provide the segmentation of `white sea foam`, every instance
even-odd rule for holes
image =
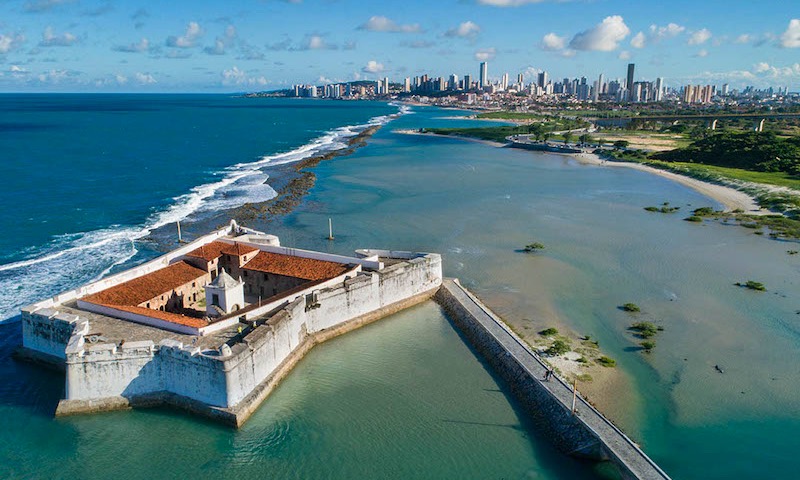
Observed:
[[[277,193],[265,183],[269,177],[261,169],[265,167],[295,162],[316,155],[346,148],[348,140],[371,126],[383,125],[397,117],[412,112],[408,106],[391,104],[399,109],[396,114],[374,117],[364,124],[345,126],[328,131],[304,145],[292,150],[263,157],[253,162],[236,164],[216,173],[218,180],[194,187],[187,193],[174,198],[169,207],[151,214],[141,226],[115,226],[95,231],[58,236],[46,245],[32,249],[30,258],[0,266],[0,291],[5,292],[0,298],[0,321],[6,320],[19,314],[19,308],[38,300],[105,276],[115,267],[128,261],[138,253],[134,242],[147,236],[154,230],[184,219],[195,213],[233,208],[248,202],[264,202],[274,197]]]

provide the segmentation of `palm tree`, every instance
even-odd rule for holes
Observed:
[[[566,131],[563,135],[565,145],[569,143],[573,136],[572,132],[568,131]]]

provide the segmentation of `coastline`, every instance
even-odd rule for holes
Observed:
[[[458,139],[486,145],[499,148],[503,148],[507,144],[475,138],[456,135],[445,135],[406,129],[396,129],[391,132],[404,135],[409,135],[426,136],[444,138],[454,138]]]
[[[745,213],[751,215],[769,215],[775,213],[759,206],[755,198],[746,193],[731,187],[708,182],[638,163],[613,161],[605,160],[593,153],[583,153],[577,154],[569,153],[549,152],[560,155],[566,155],[585,165],[592,165],[608,167],[619,167],[630,168],[660,176],[688,187],[722,204],[727,211],[741,210]],[[454,135],[444,135],[432,133],[426,133],[410,130],[393,130],[394,133],[410,135],[420,135],[447,138],[456,138],[500,148],[508,145],[502,143]]]
[[[613,161],[604,160],[594,153],[584,153],[580,154],[569,154],[581,164],[590,165],[630,168],[660,176],[688,187],[722,204],[727,211],[741,210],[750,215],[767,215],[775,213],[759,206],[756,200],[750,195],[731,187],[708,182],[638,163]]]
[[[246,203],[234,209],[232,215],[240,221],[251,221],[257,219],[270,221],[272,216],[285,215],[289,213],[302,202],[303,197],[316,184],[316,174],[310,170],[321,162],[342,156],[350,155],[357,149],[366,145],[368,139],[378,131],[384,125],[373,125],[347,140],[347,146],[341,149],[310,157],[288,165],[286,167],[289,178],[282,180],[280,185],[276,189],[277,195],[273,198],[264,202],[256,203]]]

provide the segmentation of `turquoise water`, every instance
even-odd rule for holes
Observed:
[[[304,206],[271,231],[304,246],[344,252],[362,246],[444,252],[446,274],[459,277],[506,318],[530,332],[558,322],[599,340],[604,352],[617,360],[629,383],[629,389],[615,393],[605,411],[675,478],[794,478],[798,465],[795,454],[800,445],[800,398],[797,387],[800,383],[800,259],[785,252],[797,245],[770,240],[738,227],[715,224],[696,225],[682,220],[693,207],[718,205],[698,193],[660,177],[628,169],[582,165],[567,157],[495,148],[457,140],[399,135],[383,130],[368,147],[347,158],[318,167],[319,180]],[[635,320],[649,320],[665,325],[652,355],[643,354],[627,328]],[[670,215],[647,213],[642,208],[667,201],[682,208],[680,213]],[[393,129],[428,123],[421,116],[441,114],[436,111],[400,118],[391,125]],[[515,251],[533,240],[546,244],[544,253],[531,257]],[[769,292],[759,294],[732,285],[750,279],[764,282]],[[629,300],[641,305],[644,313],[634,318],[616,308]],[[324,239],[329,216],[333,219],[336,241],[330,244]],[[726,372],[720,375],[713,366],[720,365]]]
[[[474,124],[465,120],[445,120],[455,112],[415,107],[412,112],[393,120],[353,155],[322,163],[315,170],[319,179],[304,203],[287,217],[250,224],[280,235],[284,244],[343,253],[365,247],[443,252],[447,275],[457,276],[501,314],[526,331],[557,323],[599,340],[604,353],[616,359],[628,387],[615,393],[605,411],[674,478],[795,478],[800,426],[800,288],[800,258],[785,253],[797,246],[754,236],[750,230],[717,224],[695,225],[681,220],[689,209],[716,204],[692,190],[650,174],[624,169],[581,165],[565,157],[496,148],[459,140],[395,134],[394,129]],[[1,467],[5,476],[57,476],[65,464],[64,477],[118,474],[137,479],[149,474],[256,477],[271,471],[276,478],[349,478],[363,476],[435,478],[588,478],[598,473],[555,452],[518,415],[489,374],[463,344],[435,306],[427,304],[316,348],[241,431],[235,432],[167,411],[133,412],[54,420],[50,417],[63,388],[63,377],[0,356]],[[276,127],[263,142],[304,131],[292,144],[241,146],[249,154],[195,170],[179,162],[196,177],[166,190],[136,191],[144,200],[138,215],[63,232],[43,222],[45,233],[19,227],[28,240],[6,240],[13,256],[1,262],[34,261],[36,266],[0,267],[0,286],[14,286],[24,296],[51,294],[67,285],[77,285],[117,263],[137,262],[155,254],[174,233],[168,228],[154,228],[160,215],[181,209],[187,232],[202,231],[225,220],[224,209],[265,193],[260,180],[280,172],[259,158],[298,148],[344,125],[360,125],[398,110],[397,106],[338,104],[349,112],[346,122],[334,118],[317,130]],[[72,238],[57,234],[88,232],[93,242],[104,231],[126,231],[115,254],[101,255],[102,249],[46,261],[37,260]],[[231,164],[258,163],[245,189],[217,190],[194,209],[182,209],[192,189],[229,175]],[[643,355],[626,329],[634,319],[615,307],[630,300],[642,306],[641,318],[665,325],[653,354]],[[218,112],[220,135],[245,112],[254,121],[277,110],[281,119],[293,104],[259,100],[276,108],[201,109]],[[113,212],[114,196],[97,191],[83,202]],[[44,192],[51,219],[59,216],[60,183],[52,183],[54,191]],[[668,201],[682,209],[675,215],[651,214],[641,208]],[[18,326],[0,326],[4,352],[18,342]],[[532,240],[546,244],[544,253],[530,257],[515,251]],[[764,282],[769,292],[757,294],[732,285],[750,279]],[[201,149],[209,160],[238,145],[222,142]],[[25,133],[45,143],[52,132],[28,127]],[[333,219],[335,242],[326,241],[328,217]],[[103,156],[95,156],[94,170],[106,171]],[[203,96],[226,104],[246,101]],[[126,117],[152,114],[129,110]],[[126,136],[119,128],[108,139]]]
[[[187,416],[160,410],[124,412],[52,420],[50,405],[0,405],[0,424],[4,445],[0,453],[0,478],[74,478],[101,479],[190,478],[277,478],[284,479],[337,478],[591,478],[596,475],[591,466],[564,459],[512,408],[497,383],[460,338],[435,304],[429,302],[314,348],[242,429],[236,431]],[[58,381],[58,375],[46,375],[23,366],[17,373],[26,375],[37,398]]]

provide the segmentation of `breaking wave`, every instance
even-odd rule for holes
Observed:
[[[107,275],[116,267],[132,259],[138,252],[135,242],[145,237],[158,228],[181,221],[194,213],[234,208],[243,204],[267,201],[278,194],[265,182],[270,177],[261,170],[266,167],[296,162],[314,156],[347,148],[347,141],[372,126],[384,125],[400,115],[412,113],[406,105],[389,104],[399,109],[397,113],[375,117],[363,124],[343,126],[326,132],[308,143],[290,151],[265,156],[252,162],[235,164],[216,173],[218,180],[194,187],[187,193],[174,198],[168,207],[152,214],[139,226],[113,225],[103,229],[54,237],[47,245],[32,249],[27,259],[0,265],[0,291],[6,293],[0,297],[0,322],[17,316],[21,307]]]

